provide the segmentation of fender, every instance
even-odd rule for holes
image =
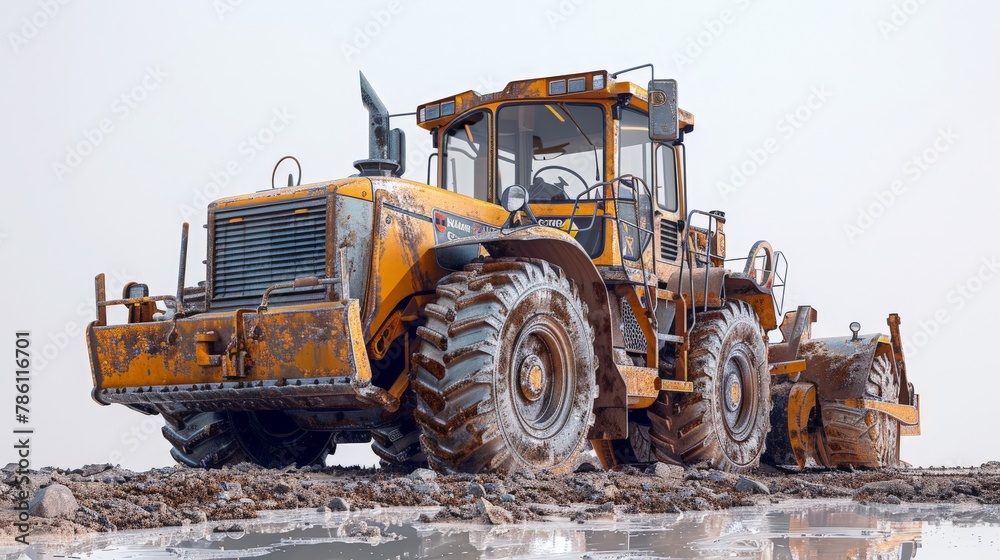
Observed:
[[[435,250],[475,245],[480,245],[494,258],[535,258],[544,260],[562,269],[576,284],[582,299],[589,309],[588,317],[595,334],[594,349],[599,364],[596,375],[599,393],[594,402],[595,421],[588,439],[623,439],[628,437],[627,404],[626,383],[614,359],[611,317],[607,288],[595,265],[580,244],[568,233],[547,226],[534,225],[512,230],[503,230],[462,238],[436,245]]]
[[[847,337],[837,337],[803,340],[799,346],[798,358],[806,360],[806,370],[800,374],[799,380],[815,384],[819,398],[839,401],[864,398],[869,372],[876,356],[885,353],[892,357],[892,350],[888,337],[877,333],[861,335],[856,342]],[[892,367],[896,367],[894,359]]]

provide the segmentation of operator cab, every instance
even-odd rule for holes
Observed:
[[[479,199],[497,203],[503,189],[515,183],[525,187],[533,204],[575,203],[582,194],[584,199],[599,198],[602,194],[592,186],[626,175],[638,177],[651,191],[656,185],[665,187],[657,197],[663,209],[678,212],[678,164],[682,134],[693,129],[693,116],[674,107],[676,138],[661,145],[651,140],[648,112],[648,91],[630,82],[616,82],[601,72],[511,82],[500,93],[482,94],[471,91],[420,106],[417,113],[418,125],[431,131],[438,151],[437,168],[438,186]]]

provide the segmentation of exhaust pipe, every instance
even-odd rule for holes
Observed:
[[[389,176],[400,177],[405,171],[405,136],[400,129],[389,129],[389,115],[388,111],[363,73],[360,73],[360,82],[362,101],[369,114],[369,151],[368,158],[353,163],[362,176]]]

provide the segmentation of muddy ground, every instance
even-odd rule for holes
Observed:
[[[881,503],[922,502],[1000,504],[1000,462],[991,462],[976,468],[793,473],[765,467],[746,478],[704,468],[684,468],[659,464],[646,468],[626,467],[616,472],[582,469],[576,473],[561,475],[518,472],[507,475],[438,475],[423,468],[411,473],[357,468],[315,467],[268,470],[249,464],[209,471],[176,466],[137,473],[109,465],[88,465],[78,469],[45,468],[29,474],[30,496],[51,485],[65,485],[76,502],[63,491],[61,499],[72,506],[54,517],[31,516],[31,541],[38,537],[216,522],[223,531],[237,520],[253,518],[261,510],[307,508],[345,511],[390,506],[441,506],[433,521],[463,520],[499,524],[557,516],[581,521],[634,513],[674,513],[686,510],[709,510],[804,498],[842,498]],[[18,481],[12,464],[3,469],[0,502],[0,544],[14,544]]]

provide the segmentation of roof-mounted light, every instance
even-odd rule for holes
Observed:
[[[567,93],[567,88],[566,79],[560,80],[554,80],[549,82],[548,95],[561,95]]]
[[[442,102],[440,106],[441,107],[440,112],[441,116],[450,116],[455,114],[455,101],[448,101],[446,102]]]
[[[594,74],[592,77],[592,89],[597,90],[604,89],[605,85],[605,76],[602,72],[601,74]]]
[[[568,81],[568,93],[575,93],[582,92],[586,90],[586,77],[578,77],[576,78],[570,78]]]

